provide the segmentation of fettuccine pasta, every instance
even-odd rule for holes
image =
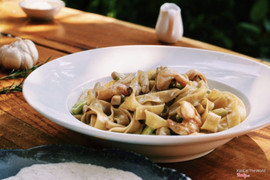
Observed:
[[[225,130],[234,127],[246,119],[246,109],[244,103],[236,96],[232,93],[215,89],[209,89],[206,78],[202,73],[197,70],[191,70],[183,74],[181,74],[168,67],[159,67],[156,69],[146,72],[140,70],[136,73],[122,74],[115,72],[111,74],[113,80],[103,85],[97,82],[94,87],[83,94],[77,104],[72,108],[71,113],[82,122],[98,129],[114,132],[155,135],[184,135],[208,133],[213,133]]]

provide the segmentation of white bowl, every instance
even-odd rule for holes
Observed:
[[[63,1],[59,0],[24,0],[19,3],[20,6],[27,15],[29,17],[33,19],[44,20],[52,20],[57,13],[61,10],[61,8],[65,6],[65,4]]]
[[[29,75],[24,83],[23,89],[23,93],[26,100],[30,105],[47,118],[54,122],[67,128],[90,136],[98,142],[107,145],[137,152],[142,154],[157,162],[169,162],[184,161],[194,159],[203,156],[229,141],[233,138],[270,124],[270,113],[269,109],[270,105],[270,68],[262,64],[240,57],[222,53],[204,50],[189,48],[162,46],[120,46],[118,47],[103,48],[76,53],[59,58],[40,67]],[[116,71],[124,73],[135,72],[140,69],[143,70],[149,70],[159,66],[167,66],[172,67],[179,72],[184,72],[196,68],[206,75],[210,84],[211,88],[215,87],[221,90],[228,90],[240,97],[243,101],[247,108],[248,116],[246,120],[240,124],[228,130],[216,133],[194,136],[164,136],[144,135],[126,134],[103,131],[89,126],[77,120],[70,114],[70,110],[84,89],[89,88],[97,81],[102,80],[106,77],[110,76],[111,72]]]

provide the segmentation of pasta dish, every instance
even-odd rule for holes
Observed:
[[[82,122],[98,129],[114,132],[153,135],[186,135],[206,133],[213,133],[225,130],[235,126],[245,120],[246,116],[246,109],[244,103],[235,95],[229,92],[209,88],[206,77],[199,70],[189,70],[188,72],[181,74],[169,67],[160,67],[146,72],[139,70],[135,73],[123,74],[116,72],[111,73],[112,80],[104,84],[96,83],[94,87],[85,91],[81,96],[79,100],[71,109],[71,113]]]

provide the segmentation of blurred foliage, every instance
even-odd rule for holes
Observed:
[[[65,0],[67,6],[82,10],[100,14],[135,23],[151,27],[155,27],[160,7],[164,2],[172,2],[176,4],[180,7],[184,26],[184,36],[213,44],[251,56],[263,59],[270,59],[270,1],[266,0],[206,0],[202,1],[196,0],[173,0],[169,1],[159,0],[152,0],[150,1],[140,0],[79,0],[73,1],[69,0]]]

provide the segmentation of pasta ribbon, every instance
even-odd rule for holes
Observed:
[[[137,107],[141,106],[141,104],[136,100],[135,93],[137,91],[133,91],[130,96],[125,98],[125,100],[120,106],[120,108],[125,109],[132,111],[135,111]]]
[[[185,96],[179,99],[172,104],[169,109],[169,116],[174,116],[172,115],[176,114],[177,109],[179,106],[180,102],[185,101],[186,101],[194,105],[194,106],[198,105],[201,100],[206,96],[207,89],[206,84],[202,81],[201,80],[198,84],[198,88],[190,94],[188,94]]]
[[[93,127],[98,128],[96,129],[107,130],[106,125],[106,124],[108,120],[108,116],[100,109],[94,106],[91,106],[90,108],[94,113],[95,111],[96,117],[96,119],[94,125],[93,123]]]
[[[179,94],[180,90],[178,89],[171,89],[169,90],[159,91],[137,96],[136,99],[139,103],[144,104],[148,102],[161,103],[166,103],[174,99]]]
[[[135,120],[143,120],[147,117],[146,116],[145,112],[146,110],[156,114],[158,115],[161,114],[161,113],[164,109],[165,104],[160,104],[162,105],[144,105],[137,107],[134,115]]]
[[[145,110],[146,119],[145,120],[145,124],[149,126],[154,129],[157,129],[163,127],[168,127],[168,122],[164,119],[154,113],[151,112],[147,110]]]
[[[218,125],[221,119],[221,117],[216,114],[212,112],[209,112],[206,119],[201,128],[201,129],[206,130],[210,132],[217,132],[218,128]]]
[[[244,121],[246,117],[246,109],[244,103],[235,95],[229,92],[216,89],[209,89],[206,78],[202,73],[197,70],[191,70],[182,74],[168,67],[160,67],[147,71],[138,70],[137,73],[124,74],[116,72],[111,73],[112,80],[103,85],[98,82],[92,89],[84,91],[76,104],[71,111],[74,116],[82,122],[97,129],[113,132],[123,133],[144,134],[168,135],[172,134],[185,135],[199,135],[207,133],[213,133],[225,130],[233,127]]]

